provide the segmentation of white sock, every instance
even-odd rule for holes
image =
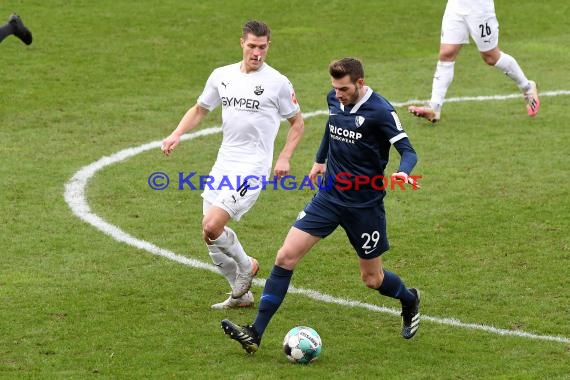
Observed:
[[[438,61],[434,75],[432,85],[432,93],[430,102],[430,106],[436,111],[439,112],[444,101],[447,91],[453,80],[454,74],[454,66],[455,62],[450,62]]]
[[[531,87],[529,82],[515,58],[503,52],[501,52],[499,60],[496,62],[495,67],[502,71],[510,78],[515,81],[517,85],[522,92],[526,91]]]
[[[234,288],[237,271],[237,265],[235,261],[230,257],[221,251],[217,246],[213,245],[207,245],[209,252],[210,257],[220,273],[227,279],[232,289]]]
[[[212,243],[217,246],[220,250],[231,258],[236,262],[239,272],[244,273],[248,273],[252,271],[252,264],[249,256],[245,252],[234,231],[230,228],[226,226],[220,236],[214,240],[212,240]]]

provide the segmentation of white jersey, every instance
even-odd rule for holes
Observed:
[[[222,141],[216,161],[210,173],[213,190],[206,187],[202,196],[213,203],[220,190],[228,190],[228,178],[235,190],[247,176],[268,177],[272,164],[275,138],[282,118],[289,118],[301,111],[292,85],[286,77],[265,63],[258,70],[246,74],[240,71],[241,62],[217,68],[212,72],[198,101],[199,105],[210,111],[222,104]],[[221,181],[225,181],[226,186],[219,189]]]

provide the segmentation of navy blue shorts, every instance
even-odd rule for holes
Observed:
[[[328,201],[317,194],[301,213],[293,225],[297,228],[312,235],[324,238],[329,235],[340,225],[345,231],[350,242],[361,259],[369,259],[377,257],[389,249],[389,245],[386,232],[386,224],[384,204],[380,201],[376,206],[361,208],[342,206]]]

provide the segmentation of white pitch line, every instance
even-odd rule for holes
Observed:
[[[486,96],[478,96],[462,97],[446,98],[444,103],[449,103],[473,101],[505,100],[522,98],[522,94],[519,93],[515,94],[498,95]],[[429,102],[429,100],[424,100],[412,99],[404,102],[390,102],[395,107],[403,107],[416,104],[423,104]],[[556,91],[539,92],[540,97],[550,97],[570,95],[570,91],[566,90],[558,90]],[[328,115],[328,110],[318,110],[313,112],[303,113],[303,117],[307,118],[324,115]]]
[[[219,274],[215,266],[196,259],[189,258],[159,247],[151,243],[134,237],[92,212],[87,200],[85,191],[89,181],[95,174],[106,167],[123,161],[131,157],[152,149],[158,149],[163,141],[154,141],[137,147],[122,150],[110,156],[106,156],[80,169],[72,177],[65,185],[64,198],[74,214],[80,219],[88,223],[105,234],[118,241],[193,268],[203,269]],[[543,335],[515,330],[502,329],[487,325],[462,322],[456,319],[435,317],[422,315],[422,320],[444,325],[452,326],[472,330],[477,330],[504,336],[511,336],[537,340],[570,343],[570,338],[561,336]],[[351,307],[363,308],[371,311],[378,312],[399,316],[401,311],[391,308],[383,307],[354,300],[340,298],[313,290],[290,286],[289,293],[300,294],[317,301]],[[520,94],[513,95],[457,98],[449,98],[447,102],[495,100],[509,99],[521,96]],[[181,140],[189,140],[204,136],[221,132],[221,127],[213,127],[184,135]],[[570,95],[570,91],[562,91],[541,92],[540,96],[551,96]],[[304,118],[308,118],[320,115],[326,115],[327,111],[322,110],[303,114]],[[396,106],[402,106],[416,103],[421,101],[410,100],[404,103],[392,103]],[[265,283],[265,279],[256,279],[254,281],[255,285],[262,287]]]
[[[443,101],[446,103],[462,102],[471,101],[484,101],[497,100],[522,99],[522,93],[518,93],[516,94],[499,95],[485,96],[475,96],[463,97],[447,98]],[[570,95],[570,91],[566,90],[559,90],[555,91],[538,92],[540,97],[552,97],[559,96]],[[427,103],[429,100],[418,100],[412,99],[402,103],[392,103],[393,106],[400,107],[412,105],[417,104]]]

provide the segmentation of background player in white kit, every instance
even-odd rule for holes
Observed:
[[[196,104],[188,110],[170,136],[163,140],[161,150],[168,156],[177,147],[183,134],[196,127],[203,118],[218,105],[222,104],[222,141],[216,161],[210,173],[213,178],[212,189],[206,187],[202,195],[204,216],[202,223],[203,234],[211,259],[230,284],[232,291],[230,297],[223,302],[212,305],[213,308],[229,308],[253,306],[253,296],[250,291],[252,280],[259,268],[257,261],[246,254],[234,231],[226,225],[230,219],[238,220],[253,206],[261,191],[260,178],[269,176],[272,163],[274,144],[282,117],[291,123],[286,142],[276,161],[273,174],[279,177],[289,174],[290,166],[289,161],[303,134],[304,123],[292,85],[287,78],[264,62],[269,48],[270,40],[270,29],[265,23],[258,21],[248,21],[244,26],[240,42],[243,52],[243,61],[215,69],[211,74]]]
[[[538,113],[540,106],[536,83],[527,79],[515,58],[503,52],[498,48],[499,26],[495,11],[493,0],[448,0],[442,21],[439,58],[433,79],[431,100],[427,106],[411,106],[407,109],[416,116],[425,118],[432,122],[437,122],[441,116],[441,110],[446,93],[453,80],[455,61],[463,44],[469,43],[469,35],[475,42],[482,58],[488,65],[493,66],[502,71],[515,82],[523,93],[528,115],[532,117]]]

